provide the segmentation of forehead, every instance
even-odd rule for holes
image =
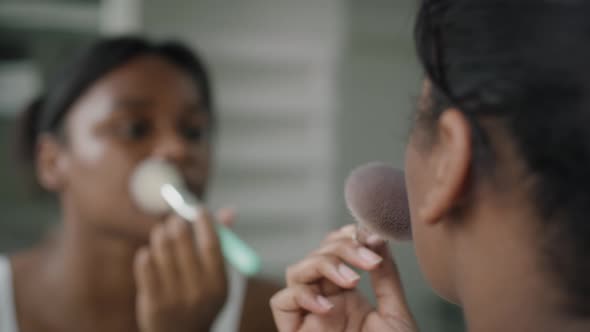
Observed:
[[[149,55],[136,58],[106,75],[94,84],[88,92],[96,91],[107,92],[114,95],[129,94],[148,95],[153,98],[168,96],[183,101],[190,101],[195,102],[201,99],[201,88],[189,74],[176,65],[157,55]]]
[[[71,126],[74,122],[77,126],[83,123],[97,123],[106,119],[117,110],[120,103],[130,100],[139,100],[157,108],[158,110],[165,109],[170,112],[159,112],[153,113],[163,116],[172,115],[187,109],[202,109],[202,99],[201,90],[193,78],[177,66],[158,56],[141,56],[114,70],[100,79],[89,88],[74,104],[66,119]]]

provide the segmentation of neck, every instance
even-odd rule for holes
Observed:
[[[118,238],[110,234],[102,234],[94,229],[83,227],[84,223],[65,221],[65,227],[52,238],[47,243],[39,252],[36,259],[31,259],[31,270],[26,277],[29,291],[23,294],[39,299],[38,316],[51,320],[57,317],[64,317],[63,313],[68,312],[67,322],[46,323],[53,326],[90,326],[100,330],[99,325],[113,331],[115,327],[129,327],[125,330],[135,330],[135,295],[136,291],[133,272],[133,261],[135,254],[141,243],[135,243],[125,238]],[[47,299],[51,299],[51,306],[47,306]]]
[[[487,211],[483,211],[477,222],[467,232],[473,232],[464,238],[466,242],[460,243],[458,249],[463,253],[459,263],[458,291],[464,311],[469,331],[476,332],[502,331],[507,332],[533,332],[556,331],[573,332],[590,330],[590,319],[580,319],[567,314],[564,309],[565,295],[543,268],[542,258],[539,256],[538,237],[534,227],[536,220],[531,220],[530,216],[520,215],[509,209],[495,207]],[[504,211],[501,216],[498,211]]]
[[[102,302],[112,298],[110,305],[116,304],[123,298],[133,298],[135,294],[135,285],[133,275],[133,260],[139,245],[123,238],[115,238],[111,235],[91,233],[86,230],[70,227],[63,231],[62,238],[56,245],[55,250],[49,255],[47,263],[48,271],[52,277],[53,282],[62,283],[70,289],[73,298]]]

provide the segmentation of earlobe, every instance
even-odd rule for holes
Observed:
[[[37,148],[36,169],[39,182],[43,188],[49,191],[56,192],[60,191],[63,187],[65,182],[66,167],[61,145],[53,135],[45,134],[39,137]]]
[[[434,224],[441,220],[449,211],[453,209],[464,193],[469,175],[472,158],[471,139],[471,131],[469,123],[463,114],[455,109],[448,109],[442,113],[438,121],[438,135],[430,162],[430,167],[433,175],[432,184],[425,195],[424,204],[418,212],[422,220],[429,224]]]

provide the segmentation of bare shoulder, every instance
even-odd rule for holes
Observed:
[[[269,301],[272,296],[282,288],[278,283],[268,280],[254,278],[248,280],[247,291],[245,296],[240,328],[241,332],[255,332],[277,331],[270,308]]]

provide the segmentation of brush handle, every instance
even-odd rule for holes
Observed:
[[[260,259],[256,252],[233,232],[222,224],[215,223],[216,232],[219,238],[223,255],[229,262],[233,266],[244,275],[249,276],[253,276],[259,272],[261,265]],[[199,217],[201,213],[200,205],[197,199],[193,198],[191,194],[175,187],[171,185],[164,185],[161,191],[162,196],[173,210],[184,219],[190,222],[195,222]]]
[[[238,271],[247,276],[252,276],[257,274],[260,270],[261,264],[260,259],[256,252],[242,240],[233,232],[230,229],[218,223],[216,225],[217,233],[219,237],[223,254],[226,258]]]

